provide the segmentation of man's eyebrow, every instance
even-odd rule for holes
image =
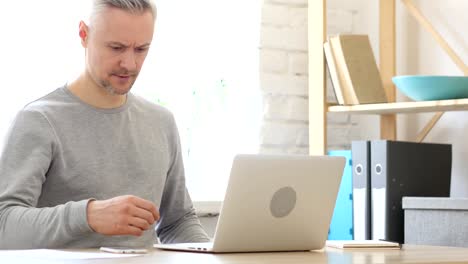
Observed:
[[[107,41],[107,45],[115,45],[127,47],[128,46],[122,43],[113,41],[109,41],[108,43]]]
[[[144,44],[143,44],[137,47],[138,48],[147,48],[152,44],[150,43],[146,43]]]
[[[122,43],[113,41],[107,42],[108,45],[116,45],[124,47],[128,47],[129,46]],[[152,44],[150,43],[146,43],[144,44],[143,44],[139,46],[136,47],[138,48],[146,48],[150,46]]]

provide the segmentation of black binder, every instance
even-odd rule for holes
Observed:
[[[450,197],[450,187],[452,160],[452,146],[448,144],[442,144],[420,143],[396,141],[377,140],[371,142],[371,213],[372,239],[380,239],[404,243],[404,213],[402,207],[402,196]]]
[[[352,153],[353,199],[353,222],[354,240],[367,240],[371,239],[371,202],[370,194],[371,196],[370,169],[371,164],[370,157],[370,141],[353,141],[351,144]]]

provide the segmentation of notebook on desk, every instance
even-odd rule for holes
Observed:
[[[160,249],[218,253],[233,252],[299,251],[319,249],[323,248],[326,240],[345,163],[345,157],[313,156],[250,155],[239,155],[234,158],[230,177],[215,233],[213,243],[156,244],[155,247]]]
[[[378,240],[329,240],[327,241],[326,242],[326,246],[329,247],[337,248],[342,249],[400,249],[401,245],[397,242],[386,241]]]

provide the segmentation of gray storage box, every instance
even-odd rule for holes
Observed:
[[[443,198],[421,197],[403,197],[402,203],[402,207],[404,211],[404,222],[405,244],[448,246],[468,247],[468,198]]]

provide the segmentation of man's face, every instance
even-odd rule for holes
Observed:
[[[152,40],[154,29],[154,20],[151,11],[146,11],[140,14],[135,14],[115,8],[106,8],[92,20],[89,28],[83,23],[80,24],[80,36],[82,33],[82,29],[85,29],[86,40],[81,36],[83,45],[86,49],[86,72],[97,85],[105,89],[112,94],[124,95],[129,92],[135,81],[140,71],[149,49],[150,44]]]

